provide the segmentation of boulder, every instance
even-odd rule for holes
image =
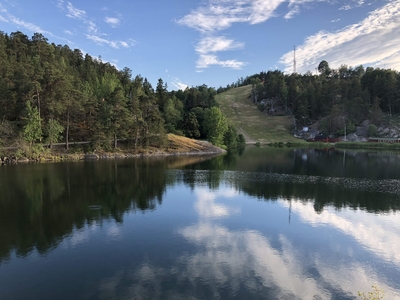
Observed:
[[[352,133],[346,136],[346,140],[350,142],[359,142],[360,140],[360,139],[357,135],[356,133]]]
[[[21,157],[17,159],[17,162],[20,163],[28,163],[29,161],[29,159],[25,157]]]
[[[93,154],[85,154],[84,159],[87,160],[98,160],[99,158],[100,157],[96,154],[92,153]]]
[[[365,120],[359,125],[363,127],[368,127],[370,124],[369,120]]]
[[[356,127],[356,135],[362,137],[367,137],[368,133],[368,128],[363,126],[360,126]]]

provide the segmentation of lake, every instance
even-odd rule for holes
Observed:
[[[0,299],[358,299],[357,292],[372,292],[372,284],[385,292],[385,299],[400,299],[400,153],[322,149],[262,148],[249,147],[241,152],[210,158],[196,156],[14,165],[0,166]]]

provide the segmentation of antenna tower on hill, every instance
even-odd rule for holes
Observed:
[[[294,52],[293,67],[293,72],[295,75],[296,71],[296,46],[294,46]]]

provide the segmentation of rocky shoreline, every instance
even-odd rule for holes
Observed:
[[[368,142],[369,137],[394,138],[400,138],[400,126],[392,124],[388,125],[383,125],[376,127],[376,131],[370,136],[371,132],[369,132],[370,127],[371,123],[367,119],[357,126],[355,132],[350,133],[346,135],[338,137],[343,141],[352,142]],[[318,129],[318,124],[307,127],[307,130],[300,130],[294,134],[295,137],[300,138],[305,140],[315,138],[320,132]]]
[[[163,150],[154,148],[150,149],[146,149],[139,153],[119,152],[111,152],[95,151],[91,153],[76,153],[72,154],[66,153],[52,153],[51,157],[43,155],[35,159],[30,159],[26,157],[18,157],[15,155],[0,156],[0,165],[10,165],[30,163],[52,162],[67,161],[91,161],[103,159],[122,159],[146,157],[156,157],[179,156],[216,156],[224,153],[227,151],[204,141],[200,142],[198,141],[203,147],[199,149],[187,151],[183,151],[178,149],[169,149]]]

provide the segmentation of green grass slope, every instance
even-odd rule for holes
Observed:
[[[302,140],[296,138],[290,133],[290,129],[293,123],[292,117],[288,116],[271,116],[264,113],[260,112],[254,103],[249,98],[251,91],[251,85],[231,89],[218,95],[217,94],[216,99],[220,106],[221,111],[226,115],[230,122],[234,124],[240,133],[244,135],[246,143],[250,144],[258,142],[262,143],[285,142],[301,142]]]

